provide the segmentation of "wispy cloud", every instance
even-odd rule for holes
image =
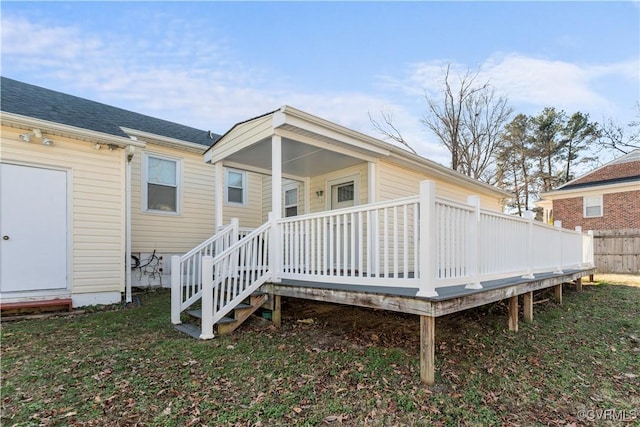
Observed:
[[[49,26],[23,18],[2,16],[2,48],[3,60],[14,75],[19,75],[21,70],[38,68],[43,79],[52,79],[73,92],[89,93],[87,97],[197,127],[222,132],[237,122],[279,107],[284,104],[289,104],[365,133],[375,134],[367,116],[368,111],[375,113],[380,104],[392,105],[395,110],[401,111],[402,107],[378,96],[359,93],[316,93],[289,87],[284,79],[264,66],[244,63],[238,60],[223,38],[217,43],[191,36],[198,33],[196,24],[174,20],[157,31],[142,38],[133,39],[126,35],[111,34],[105,36],[89,33],[77,27]],[[418,120],[403,120],[408,132],[418,127]],[[409,113],[399,117],[411,117]]]
[[[534,110],[552,106],[572,111],[599,111],[613,115],[620,106],[614,104],[607,92],[610,88],[605,80],[625,81],[631,87],[639,88],[640,76],[637,71],[640,66],[640,60],[636,58],[628,61],[605,64],[580,64],[563,61],[532,57],[520,54],[497,54],[487,59],[478,69],[470,69],[467,64],[454,63],[450,64],[450,77],[454,85],[468,72],[478,73],[477,83],[489,82],[498,92],[507,96],[511,103]],[[443,89],[443,74],[448,64],[440,61],[413,64],[408,67],[407,75],[401,79],[387,77],[381,78],[382,85],[400,90],[410,96],[425,95],[435,96]]]
[[[48,87],[48,82],[55,82],[53,89],[79,94],[88,98],[215,132],[223,132],[237,122],[288,104],[376,137],[366,113],[376,115],[382,110],[394,113],[394,122],[405,137],[420,154],[446,164],[448,160],[447,152],[419,123],[425,109],[424,93],[437,94],[442,88],[445,61],[430,61],[411,64],[394,75],[378,76],[377,85],[368,93],[314,91],[308,88],[291,87],[287,76],[265,64],[243,60],[227,36],[208,29],[204,38],[202,22],[190,22],[171,16],[144,16],[148,23],[140,33],[111,31],[99,32],[76,25],[63,25],[5,13],[2,17],[2,64],[5,75],[20,79],[22,74],[41,77],[38,81],[26,81]],[[639,85],[638,58],[616,63],[580,64],[513,53],[500,53],[487,58],[477,70],[479,81],[488,81],[501,93],[506,95],[517,111],[532,114],[547,106],[553,106],[570,111],[590,112],[597,121],[603,114],[614,116],[623,107],[614,103],[609,93],[612,82],[624,82],[637,94]],[[470,66],[463,63],[452,63],[452,78],[463,76]]]

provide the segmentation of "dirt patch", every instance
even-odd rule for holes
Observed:
[[[622,284],[631,286],[640,287],[640,275],[624,274],[602,274],[596,273],[594,276],[594,281],[598,282],[602,282],[612,284]],[[582,279],[587,281],[588,278]]]

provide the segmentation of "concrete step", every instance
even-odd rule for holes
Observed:
[[[180,324],[174,325],[175,329],[180,332],[184,333],[194,338],[199,339],[201,332],[200,327],[197,325],[189,323],[183,323],[185,324]]]

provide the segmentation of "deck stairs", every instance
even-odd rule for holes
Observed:
[[[260,290],[270,277],[268,243],[271,228],[269,222],[247,234],[238,229],[236,220],[229,226],[224,228],[205,242],[183,256],[172,258],[172,322],[177,330],[200,339],[211,339],[217,334],[223,335],[231,333],[268,301],[268,295]],[[186,318],[190,319],[186,324],[181,321]]]
[[[226,335],[230,334],[243,324],[253,314],[267,303],[268,297],[266,293],[257,290],[241,303],[235,306],[232,311],[222,318],[215,324],[217,335]],[[175,325],[175,329],[199,340],[201,332],[202,307],[195,307],[185,312],[189,320],[188,322]]]

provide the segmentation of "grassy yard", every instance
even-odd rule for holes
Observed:
[[[437,319],[436,385],[428,388],[419,382],[419,320],[416,316],[293,300],[283,300],[283,326],[278,331],[257,317],[230,336],[200,342],[175,332],[169,322],[170,298],[168,291],[151,291],[140,294],[140,308],[113,307],[80,315],[1,323],[1,422],[2,426],[73,425],[81,426],[298,425],[423,425],[428,426],[489,425],[622,425],[615,418],[626,417],[626,425],[640,425],[640,280],[623,276],[618,284],[611,280],[586,285],[581,293],[566,285],[563,306],[550,299],[535,305],[533,324],[521,322],[518,334],[507,331],[507,305],[496,304]],[[536,301],[551,298],[549,293],[536,294]]]

